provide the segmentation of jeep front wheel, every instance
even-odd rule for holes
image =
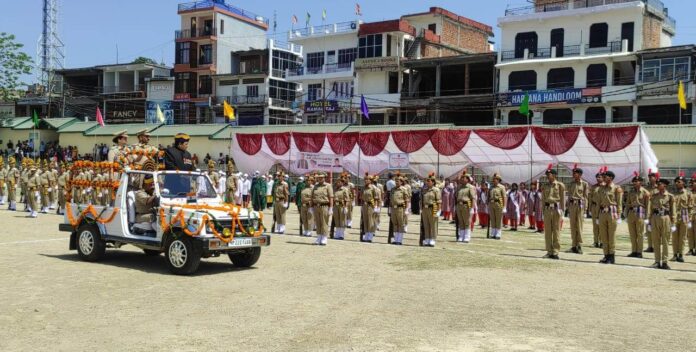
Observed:
[[[103,258],[106,250],[106,244],[101,235],[97,227],[93,225],[84,225],[79,227],[77,233],[77,249],[79,257],[84,261],[95,262]]]
[[[260,257],[261,253],[261,247],[255,247],[246,250],[243,252],[235,253],[231,253],[228,255],[233,264],[238,267],[251,267],[257,262]]]
[[[194,246],[192,239],[181,235],[179,238],[171,238],[168,242],[166,249],[167,262],[169,270],[173,273],[179,275],[188,275],[193,273],[198,269],[201,258],[201,253]]]

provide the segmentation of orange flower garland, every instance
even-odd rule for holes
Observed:
[[[66,215],[71,225],[75,228],[79,226],[87,214],[92,215],[94,220],[100,224],[104,224],[111,223],[115,218],[119,211],[119,208],[114,208],[112,212],[110,217],[106,218],[99,218],[99,215],[94,207],[90,204],[86,209],[82,211],[77,219],[75,219],[72,213],[71,203],[66,203]]]

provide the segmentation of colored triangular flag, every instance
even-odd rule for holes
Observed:
[[[165,123],[165,117],[161,109],[159,104],[157,104],[156,113],[157,120],[161,123]]]
[[[96,112],[96,121],[101,127],[105,126],[104,120],[100,110],[99,107],[97,107]]]
[[[326,9],[323,9],[322,14],[322,20],[326,20],[327,14]]]
[[[358,3],[356,3],[355,8],[355,14],[359,16],[362,16],[361,7]]]
[[[682,81],[680,79],[678,89],[678,99],[680,107],[683,111],[687,109],[687,105],[685,91],[684,86]]]
[[[311,16],[309,12],[307,12],[306,15],[306,26],[309,27],[310,23]]]
[[[369,120],[369,108],[364,97],[364,95],[361,95],[361,111],[364,117]]]
[[[223,115],[229,119],[230,120],[235,120],[235,116],[234,109],[226,100],[223,103]]]
[[[33,109],[33,116],[32,118],[33,124],[35,128],[39,128],[39,124],[40,122],[38,114],[35,109],[34,111]]]
[[[296,15],[293,15],[291,19],[292,23],[292,24],[296,24],[298,23],[298,19]]]
[[[528,117],[529,115],[529,96],[527,92],[526,91],[522,102],[519,109],[519,113],[523,115]]]

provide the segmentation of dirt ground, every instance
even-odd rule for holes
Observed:
[[[275,236],[254,269],[235,269],[226,257],[204,260],[197,274],[188,278],[169,274],[163,257],[147,257],[134,246],[110,251],[101,263],[82,262],[68,247],[68,234],[56,231],[61,218],[52,214],[29,220],[23,213],[1,211],[0,222],[6,230],[0,233],[0,351],[208,351],[621,351],[696,351],[694,322],[696,279],[696,258],[687,256],[686,263],[673,263],[671,271],[648,269],[654,260],[626,258],[629,247],[625,225],[619,227],[617,265],[598,265],[601,250],[588,247],[592,240],[590,223],[586,222],[585,255],[562,253],[560,262],[543,259],[543,236],[525,231],[503,233],[503,241],[485,240],[485,231],[476,230],[472,244],[455,244],[453,226],[442,221],[436,249],[417,247],[417,218],[413,215],[405,246],[386,245],[386,232],[382,231],[374,244],[358,243],[357,229],[349,230],[347,241],[330,241],[327,247],[312,246],[314,240],[293,235]],[[297,210],[289,210],[288,232],[297,234]],[[563,231],[562,250],[568,249],[569,232]]]

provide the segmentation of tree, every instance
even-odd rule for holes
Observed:
[[[7,101],[16,97],[17,88],[24,85],[20,80],[20,76],[31,74],[33,63],[31,58],[25,53],[20,51],[24,44],[15,43],[15,36],[4,32],[0,32],[0,100]]]
[[[144,57],[138,57],[131,63],[134,64],[152,64],[156,65],[157,63],[156,61],[150,58]]]

